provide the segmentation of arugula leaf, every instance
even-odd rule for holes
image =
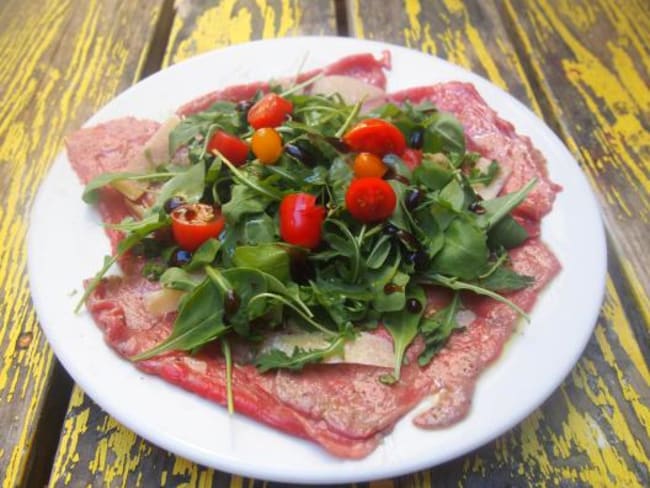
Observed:
[[[149,261],[144,264],[142,271],[142,276],[151,281],[159,281],[164,272],[168,269],[165,264],[159,262],[153,261]]]
[[[236,133],[242,125],[239,112],[236,111],[236,103],[221,101],[214,104],[206,110],[189,116],[185,118],[171,131],[169,139],[169,154],[172,155],[181,147],[188,144],[194,140],[199,136],[207,137],[210,127],[220,127],[230,133]]]
[[[400,181],[396,180],[390,180],[389,183],[395,193],[396,198],[399,203],[396,207],[393,213],[389,218],[389,222],[399,228],[408,231],[410,230],[409,223],[409,218],[408,211],[405,207],[404,202],[404,197],[407,189],[407,185]]]
[[[476,220],[478,225],[486,229],[490,229],[522,202],[535,185],[538,179],[534,178],[519,190],[494,199],[481,202],[481,206],[485,209],[485,213],[477,216]]]
[[[389,154],[383,157],[382,161],[393,170],[396,175],[401,177],[407,180],[411,180],[412,176],[412,172],[410,168],[406,165],[403,159],[393,154]]]
[[[458,291],[471,291],[479,295],[490,297],[497,301],[507,305],[522,316],[527,320],[531,320],[526,312],[513,302],[493,291],[471,282],[464,282],[455,278],[451,278],[438,274],[432,273],[421,277],[420,283],[423,283],[437,285],[449,288]]]
[[[242,243],[253,245],[260,244],[264,244],[277,241],[278,237],[277,225],[269,215],[265,213],[254,215],[250,215],[240,224],[241,232],[240,237]]]
[[[155,180],[169,178],[175,175],[175,173],[165,172],[159,172],[146,174],[142,174],[129,172],[111,172],[107,173],[103,173],[96,176],[89,182],[85,185],[81,200],[89,204],[93,204],[97,203],[99,193],[99,189],[112,183],[123,180],[142,181]]]
[[[224,357],[226,368],[225,374],[226,380],[227,406],[229,414],[234,414],[234,403],[232,383],[232,358],[230,345],[225,337],[221,339],[222,353]]]
[[[481,171],[481,169],[474,167],[471,169],[469,174],[467,177],[468,182],[472,185],[482,184],[486,186],[490,184],[496,177],[500,173],[499,164],[493,159],[485,170],[486,171]]]
[[[231,325],[234,331],[244,337],[250,336],[250,322],[254,319],[264,315],[269,306],[263,301],[252,301],[255,296],[266,294],[268,290],[268,284],[264,275],[260,272],[254,269],[246,268],[230,268],[222,271],[222,275],[228,283],[238,303],[237,309],[233,312],[227,314],[227,323]]]
[[[328,243],[335,250],[350,260],[349,273],[349,279],[353,284],[357,281],[361,268],[362,262],[358,240],[350,231],[347,226],[343,221],[333,218],[328,218],[323,225],[323,229],[322,240]],[[333,226],[342,236],[332,230]]]
[[[76,306],[74,312],[78,312],[85,301],[99,284],[104,276],[115,263],[132,248],[141,241],[148,235],[153,232],[168,225],[166,221],[161,222],[153,221],[141,226],[126,236],[118,245],[114,256],[106,256],[102,267],[90,281],[86,287],[82,296]]]
[[[392,249],[392,244],[390,236],[386,235],[381,235],[376,241],[371,251],[366,259],[366,266],[371,269],[379,269],[385,262]]]
[[[414,169],[413,174],[414,183],[425,186],[427,188],[432,191],[440,190],[446,186],[453,178],[453,171],[449,168],[445,168],[438,162],[429,158],[425,157],[417,168]]]
[[[249,214],[257,214],[263,212],[271,202],[271,199],[260,195],[249,187],[241,184],[237,184],[232,186],[232,195],[230,200],[222,206],[222,213],[229,223],[235,223],[241,220],[244,215]]]
[[[419,329],[419,325],[424,312],[426,301],[426,296],[422,287],[417,285],[413,285],[408,287],[406,295],[408,304],[411,301],[417,301],[419,308],[406,306],[403,310],[394,312],[388,312],[383,314],[382,319],[384,325],[390,333],[393,339],[394,346],[395,360],[394,370],[392,374],[384,376],[379,380],[385,383],[390,384],[394,383],[399,380],[401,372],[401,368],[406,350],[417,335]]]
[[[178,267],[170,267],[161,275],[159,280],[163,287],[186,291],[192,291],[201,281],[199,278]]]
[[[375,293],[372,303],[374,310],[381,312],[391,312],[400,310],[404,308],[406,301],[406,289],[411,277],[408,274],[401,271],[397,271],[385,281],[382,279],[381,281],[372,283]]]
[[[425,140],[423,150],[426,152],[435,153],[439,152],[464,154],[465,150],[465,140],[463,128],[457,118],[448,113],[438,112],[431,117],[429,125],[426,126]]]
[[[204,192],[205,166],[202,164],[197,164],[189,167],[186,171],[178,173],[164,184],[160,191],[152,208],[152,210],[161,208],[168,199],[174,196],[181,196],[188,202],[193,203],[198,202]]]
[[[145,231],[152,226],[158,226],[159,223],[162,226],[171,224],[171,221],[168,216],[164,214],[160,215],[156,213],[153,213],[146,216],[141,220],[137,220],[131,217],[126,217],[122,222],[115,224],[108,224],[107,227],[126,233],[138,232]]]
[[[488,257],[488,250],[486,242],[486,235],[473,222],[458,217],[449,226],[445,232],[445,238],[444,247],[436,254],[431,264],[431,270],[443,274],[469,280],[476,278],[486,266]]]
[[[438,203],[444,203],[456,213],[461,213],[465,207],[466,198],[465,193],[459,182],[455,179],[452,179],[440,192],[438,199]]]
[[[195,288],[181,303],[177,317],[171,335],[158,345],[131,358],[132,361],[141,361],[172,350],[192,350],[225,334],[231,328],[223,324],[223,304],[224,296],[222,291],[209,279],[205,279],[202,283]]]
[[[456,315],[460,307],[460,292],[455,292],[451,302],[444,308],[438,311],[431,317],[423,319],[420,328],[426,344],[425,348],[418,358],[418,362],[420,366],[424,366],[428,364],[439,350],[445,345],[452,332],[459,327],[456,319]]]
[[[339,335],[331,340],[329,346],[323,349],[307,350],[296,346],[290,356],[283,351],[276,349],[272,349],[265,353],[258,355],[255,360],[256,366],[260,372],[264,373],[274,369],[286,369],[294,371],[298,371],[308,364],[320,362],[329,356],[340,352],[344,344],[347,339],[345,335]]]
[[[349,164],[344,159],[339,157],[334,160],[330,166],[328,173],[327,180],[329,186],[332,192],[334,198],[334,202],[337,207],[345,207],[345,196],[348,187],[354,176]]]
[[[218,239],[211,238],[204,242],[193,254],[191,260],[184,268],[188,271],[195,271],[201,269],[206,265],[212,264],[214,262],[221,247],[221,243]]]
[[[509,292],[519,290],[527,287],[533,284],[535,281],[534,277],[520,274],[509,268],[502,266],[500,266],[491,273],[487,277],[477,280],[476,284],[483,288],[499,292]]]
[[[234,266],[258,269],[273,276],[282,282],[288,282],[290,273],[290,260],[289,255],[286,250],[274,243],[251,246],[239,246],[235,249],[233,257]]]
[[[510,215],[507,215],[492,226],[492,227],[488,232],[488,245],[490,249],[496,249],[500,247],[507,249],[512,249],[519,246],[528,239],[529,236],[527,231]]]

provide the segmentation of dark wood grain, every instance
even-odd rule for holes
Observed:
[[[70,387],[58,384],[59,391],[50,391],[54,359],[37,324],[30,300],[26,271],[26,233],[29,221],[29,210],[38,185],[61,147],[64,134],[71,128],[78,126],[104,102],[129,85],[136,76],[142,59],[142,50],[148,43],[158,10],[156,1],[146,6],[127,1],[97,2],[79,2],[65,1],[29,2],[6,0],[0,7],[0,166],[0,187],[2,198],[0,205],[0,334],[0,428],[0,484],[7,487],[19,486],[27,481],[27,470],[32,467],[48,470],[49,439],[57,438],[61,420],[56,412],[67,399]],[[47,470],[43,478],[31,477],[31,481],[37,483],[47,479]],[[51,414],[50,422],[40,421],[45,414]],[[62,396],[47,398],[47,392]],[[43,428],[53,429],[41,436]],[[137,24],[124,19],[138,19]]]

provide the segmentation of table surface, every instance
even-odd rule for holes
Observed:
[[[511,93],[543,118],[574,154],[598,198],[607,231],[609,249],[606,294],[596,328],[582,358],[558,390],[519,426],[474,452],[440,466],[396,479],[372,482],[369,486],[520,486],[546,484],[569,486],[648,486],[650,482],[650,333],[650,260],[648,256],[650,232],[650,10],[645,0],[475,0],[386,1],[378,0],[153,0],[137,2],[126,0],[4,0],[0,5],[0,182],[0,308],[0,480],[4,487],[23,486],[277,486],[281,484],[246,479],[200,466],[158,448],[126,429],[103,411],[74,384],[58,364],[40,330],[31,303],[26,271],[26,238],[29,210],[38,186],[62,145],[63,138],[115,95],[147,75],[201,52],[255,39],[285,36],[330,34],[381,40],[427,52],[471,69]]]

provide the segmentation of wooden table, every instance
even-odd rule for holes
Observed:
[[[334,34],[383,40],[428,52],[468,68],[509,91],[538,114],[561,137],[577,159],[599,199],[608,234],[609,262],[606,296],[593,338],[575,369],[548,401],[515,429],[474,452],[436,468],[396,479],[370,483],[371,487],[448,485],[487,486],[559,485],[564,486],[648,486],[650,482],[650,374],[649,370],[650,206],[650,9],[644,0],[487,0],[483,1],[279,0],[153,0],[136,2],[127,0],[5,0],[0,6],[0,187],[3,198],[0,204],[0,313],[0,478],[4,487],[53,485],[58,486],[264,486],[268,485],[199,466],[151,445],[115,421],[73,385],[52,354],[36,322],[27,283],[25,242],[29,211],[36,189],[62,145],[63,138],[115,95],[147,75],[203,51],[260,38],[309,34]]]

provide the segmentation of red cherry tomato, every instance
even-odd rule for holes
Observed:
[[[182,205],[173,210],[171,214],[172,222],[172,234],[177,244],[185,250],[193,252],[206,241],[211,238],[215,238],[220,234],[224,227],[225,221],[219,210],[210,205],[199,203]]]
[[[406,148],[401,157],[406,166],[411,170],[413,170],[421,164],[422,158],[422,151],[409,148]]]
[[[325,208],[316,204],[316,196],[305,193],[294,193],[284,197],[280,205],[279,211],[280,235],[283,240],[288,243],[301,246],[312,249],[319,245],[321,240],[322,224],[326,214]]]
[[[389,122],[379,119],[367,119],[362,121],[350,129],[343,137],[344,142],[354,151],[359,152],[369,152],[379,156],[383,156],[390,153],[398,155],[402,154],[406,147],[406,141],[404,136],[400,130],[394,125]]]
[[[356,220],[366,223],[381,221],[391,216],[395,209],[397,201],[395,193],[389,183],[382,179],[377,177],[365,177],[354,179],[347,190],[345,198],[347,210]]]
[[[293,109],[292,103],[288,100],[274,93],[269,93],[264,96],[250,108],[247,117],[248,123],[255,129],[272,127],[271,128],[279,126],[285,121],[287,115],[291,113]]]
[[[222,131],[217,131],[212,136],[207,146],[207,151],[211,153],[215,150],[217,150],[224,155],[226,159],[236,166],[242,166],[246,161],[249,150],[248,144],[244,141],[235,136]]]

